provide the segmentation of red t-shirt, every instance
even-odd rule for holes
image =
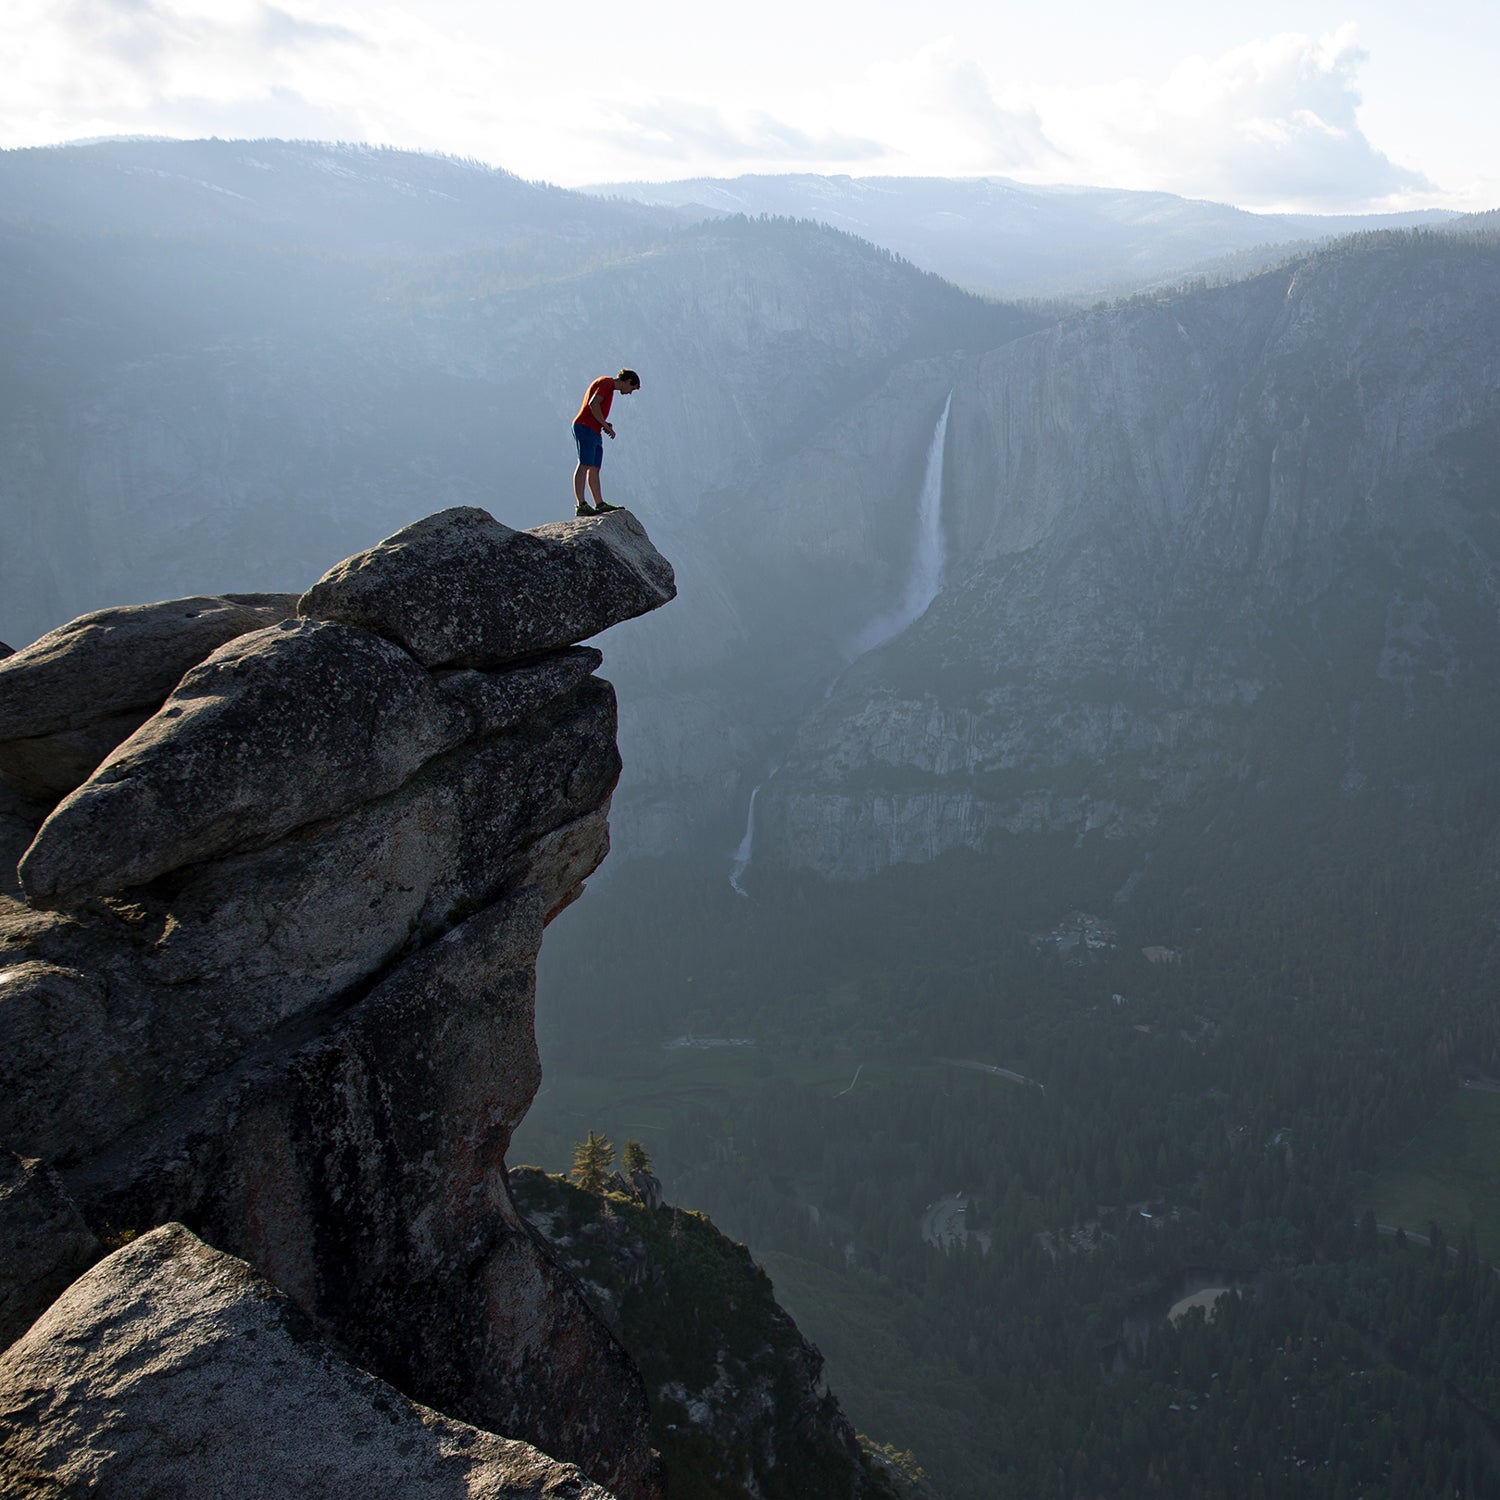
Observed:
[[[592,382],[586,393],[580,410],[574,421],[574,425],[582,424],[598,432],[602,432],[601,422],[597,420],[589,408],[596,394],[602,396],[601,406],[604,419],[608,418],[616,388],[615,377],[598,377]]]

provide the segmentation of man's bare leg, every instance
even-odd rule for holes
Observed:
[[[596,509],[602,505],[600,469],[596,466],[586,469],[587,483]]]
[[[573,486],[575,497],[575,509],[584,504],[585,477],[588,472],[581,463],[576,466],[573,477]],[[597,486],[597,477],[598,471],[594,470],[595,481]]]

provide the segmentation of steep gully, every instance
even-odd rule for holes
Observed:
[[[929,446],[917,508],[915,545],[911,569],[901,599],[868,622],[855,636],[844,661],[823,692],[826,700],[846,670],[861,658],[900,635],[925,614],[942,587],[946,562],[942,509],[942,485],[946,435],[952,396],[950,389],[940,413]],[[741,883],[753,859],[756,801],[764,780],[751,789],[744,834],[733,855],[729,882],[738,895],[749,895]],[[771,780],[781,768],[779,759],[764,779]]]

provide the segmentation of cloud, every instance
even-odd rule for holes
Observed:
[[[144,0],[68,0],[49,12],[54,26],[81,57],[100,65],[111,61],[125,71],[137,73],[157,88],[181,89],[188,70],[229,75],[248,88],[270,68],[331,46],[362,45],[361,37],[349,28],[301,18],[266,0]]]
[[[1351,24],[1320,38],[1285,33],[1239,46],[1215,58],[1187,57],[1158,86],[1129,82],[1087,98],[1061,99],[1047,113],[1079,159],[1090,162],[1101,179],[1124,185],[1157,187],[1186,195],[1228,200],[1245,206],[1329,210],[1363,208],[1398,195],[1431,192],[1434,185],[1421,173],[1394,163],[1366,137],[1359,123],[1358,69],[1367,59]]]
[[[944,38],[895,63],[876,65],[868,81],[893,125],[893,137],[901,142],[901,154],[921,164],[921,170],[956,175],[967,173],[1008,173],[1027,168],[1058,165],[1062,157],[1046,132],[1032,103],[1020,100],[1002,101],[983,67],[951,38]]]
[[[354,30],[301,17],[265,0],[9,0],[0,19],[0,52],[17,59],[0,111],[0,140],[13,145],[116,130],[191,128],[194,119],[221,112],[230,120],[255,103],[268,106],[273,119],[283,115],[306,121],[326,113],[315,99],[317,79],[366,45]]]
[[[514,169],[550,171],[578,150],[584,120],[598,120],[599,106],[582,85],[562,87],[528,54],[508,41],[510,28],[488,21],[471,31],[452,13],[403,2],[372,6],[364,0],[0,0],[0,55],[16,62],[0,100],[0,146],[14,147],[112,135],[292,137],[357,140],[474,155]]]
[[[276,48],[293,47],[300,48],[328,43],[366,45],[361,35],[348,27],[319,22],[296,16],[274,5],[262,3],[258,7],[255,28],[267,45]]]
[[[716,107],[680,101],[661,101],[647,105],[614,104],[608,129],[599,131],[623,149],[648,157],[681,161],[707,159],[723,162],[855,162],[883,156],[888,148],[870,139],[833,132],[811,133],[757,110],[732,117]]]
[[[676,38],[629,30],[605,73],[613,98],[574,66],[564,18],[541,7],[484,14],[460,0],[121,0],[0,0],[0,53],[9,64],[0,103],[0,145],[15,146],[110,134],[330,136],[470,154],[525,173],[571,183],[648,175],[784,171],[998,175],[1154,189],[1266,208],[1355,209],[1440,199],[1423,174],[1391,160],[1361,127],[1359,75],[1367,57],[1350,25],[1321,38],[1289,33],[1251,41],[1214,57],[1162,58],[1158,75],[1089,83],[1064,71],[1073,64],[1052,31],[1026,35],[1005,24],[915,47],[882,33],[834,69],[812,21],[798,51],[751,45],[716,60],[713,90],[688,94],[682,80],[705,77],[698,52],[674,53]],[[920,15],[906,35],[925,36]]]

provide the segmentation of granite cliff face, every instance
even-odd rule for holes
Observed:
[[[784,765],[757,800],[757,857],[850,877],[959,846],[986,849],[1007,832],[1152,836],[1165,816],[1207,798],[1299,792],[1350,802],[1425,796],[1419,727],[1451,722],[1460,739],[1484,719],[1500,636],[1494,609],[1500,562],[1493,522],[1500,500],[1500,315],[1495,244],[1396,237],[1345,246],[1239,285],[1098,314],[1011,343],[953,372],[943,507],[949,566],[943,591],[915,626],[850,667],[800,723]]]
[[[0,906],[0,1255],[4,1354],[0,1359],[0,1468],[7,1493],[50,1493],[87,1475],[105,1494],[208,1493],[258,1474],[261,1494],[414,1493],[652,1497],[663,1491],[638,1370],[511,1204],[503,1155],[540,1081],[533,1027],[534,962],[544,928],[606,855],[609,798],[619,773],[613,690],[592,676],[601,655],[576,642],[674,597],[673,573],[629,513],[514,533],[475,509],[432,515],[333,570],[303,597],[188,599],[83,619],[7,657],[0,671],[0,823],[7,872]],[[268,1427],[284,1448],[268,1467],[258,1457]]]

